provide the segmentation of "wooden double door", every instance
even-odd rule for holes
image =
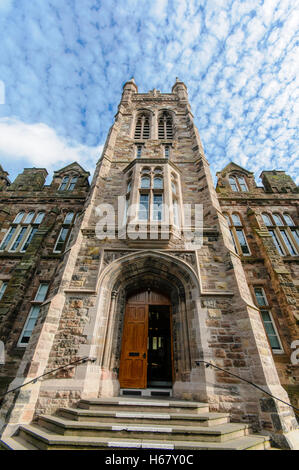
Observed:
[[[125,388],[169,387],[172,383],[172,340],[171,317],[171,304],[169,298],[161,293],[147,290],[134,295],[127,299],[124,322],[119,375],[120,387]]]

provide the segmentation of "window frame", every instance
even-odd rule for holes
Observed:
[[[269,346],[273,354],[284,354],[284,350],[280,336],[277,328],[276,323],[271,310],[271,306],[268,300],[267,295],[263,286],[259,285],[252,286],[253,290],[254,297],[255,303],[259,309],[260,313],[260,317],[264,327],[264,329]],[[273,348],[271,345],[270,339],[265,325],[265,321],[262,314],[263,311],[267,313],[270,318],[270,322],[272,326],[279,345],[279,349]],[[265,305],[259,305],[258,298],[256,294],[256,289],[261,289],[263,298],[265,301]]]
[[[297,228],[292,217],[288,214],[286,214],[295,225],[289,225],[287,219],[285,219],[283,215],[277,212],[271,213],[262,212],[261,216],[264,223],[267,229],[270,234],[277,251],[279,255],[284,257],[289,256],[299,256],[299,244],[296,239],[297,235],[298,237]],[[271,223],[271,225],[265,222],[264,216],[268,217],[268,218]],[[278,226],[277,221],[280,221]]]
[[[236,254],[240,256],[250,256],[252,255],[249,243],[248,243],[242,217],[238,212],[228,213],[229,212],[224,212],[223,214],[226,219],[228,223],[230,232],[231,234],[233,245],[235,249]],[[242,233],[245,244],[244,246],[246,246],[248,250],[248,253],[244,253],[240,241],[238,234],[240,232]],[[234,215],[238,217],[240,224],[235,224],[233,218]]]
[[[229,183],[232,191],[235,192],[249,192],[249,190],[245,175],[241,175],[233,173],[228,176]],[[234,185],[236,188],[236,190],[234,189],[233,188]],[[244,190],[242,186],[246,186]],[[232,179],[233,181],[233,182],[231,181]]]
[[[19,347],[26,348],[28,344],[33,333],[35,327],[38,320],[39,315],[41,306],[45,301],[49,292],[49,288],[50,284],[49,282],[40,282],[39,286],[37,290],[33,301],[31,301],[31,307],[28,314],[23,327],[22,331],[20,335],[17,343],[17,347]],[[39,300],[37,300],[40,293],[41,289],[43,285],[47,285],[47,288],[43,299]],[[31,331],[28,342],[22,342],[24,335],[26,331]],[[35,320],[33,326],[31,330],[28,329],[27,326],[32,319]],[[33,316],[33,312],[37,312],[36,317]]]
[[[75,224],[78,215],[79,214],[72,211],[67,211],[69,212],[65,212],[65,213],[62,225],[60,229],[54,245],[53,252],[55,254],[61,254],[65,252],[68,248],[69,244],[69,240]],[[64,240],[60,240],[61,236],[64,231],[66,231],[66,235]],[[68,223],[68,218],[69,214],[73,214],[71,219]],[[61,250],[57,250],[57,245],[61,243]]]
[[[0,283],[1,283],[0,286],[0,301],[1,301],[4,295],[7,288],[8,282],[8,280],[1,280]]]

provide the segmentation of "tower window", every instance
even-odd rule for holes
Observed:
[[[141,158],[142,154],[142,145],[137,145],[136,148],[136,156],[137,158]]]
[[[139,115],[137,119],[134,138],[137,139],[149,139],[150,135],[150,122],[149,115],[145,113]]]
[[[164,156],[165,158],[169,158],[170,156],[170,146],[166,145],[165,147],[164,145]]]
[[[173,126],[171,114],[165,111],[160,115],[158,122],[158,138],[161,139],[172,139],[173,137]]]

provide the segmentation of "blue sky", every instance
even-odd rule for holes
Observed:
[[[134,76],[140,92],[146,92],[154,88],[169,93],[177,76],[186,83],[194,116],[213,175],[232,160],[254,172],[257,178],[262,170],[280,169],[286,171],[299,183],[296,119],[298,115],[298,62],[299,0],[293,0],[66,0],[0,0],[0,79],[5,87],[5,104],[0,104],[0,162],[12,179],[25,167],[45,167],[51,172],[75,160],[92,173],[117,109],[124,82]]]

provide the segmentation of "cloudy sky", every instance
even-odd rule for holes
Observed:
[[[45,167],[51,172],[75,160],[92,172],[116,112],[124,82],[134,76],[140,92],[146,92],[154,88],[169,93],[177,76],[186,83],[193,112],[213,174],[232,160],[254,172],[257,178],[263,169],[284,169],[299,182],[296,119],[298,115],[298,88],[296,82],[298,67],[299,0],[0,0],[0,104],[0,125],[0,162],[13,179],[25,167]]]

